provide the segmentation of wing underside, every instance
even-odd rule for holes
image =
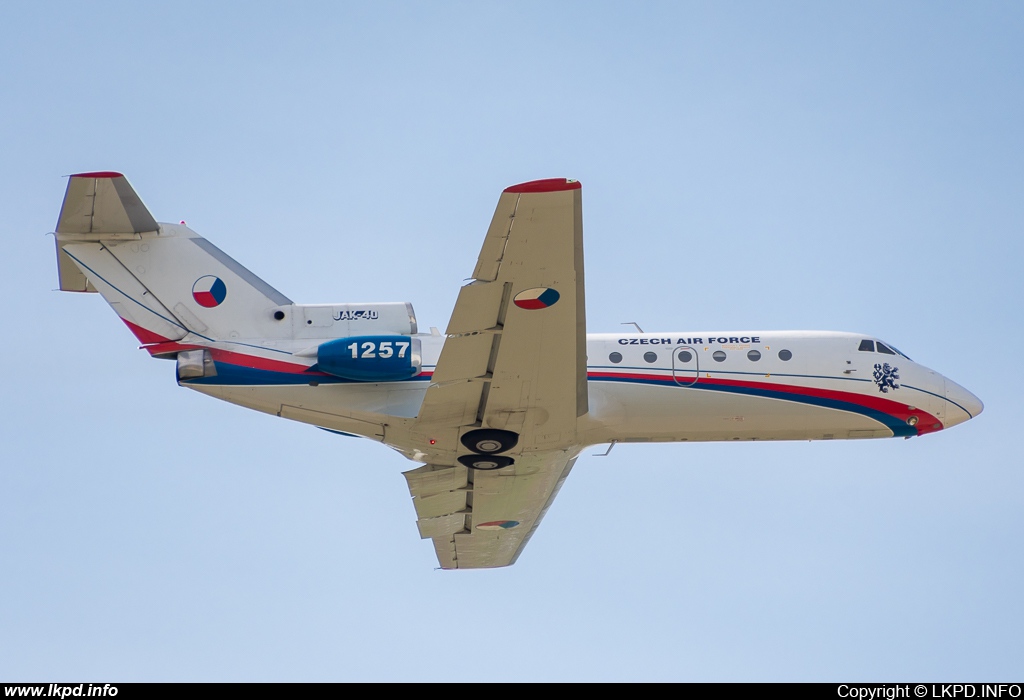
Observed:
[[[426,465],[405,474],[417,513],[417,524],[422,538],[432,539],[440,566],[444,568],[489,568],[513,565],[539,524],[577,458],[565,452],[559,451],[519,459],[513,467],[492,471],[472,470],[462,466]]]
[[[575,462],[577,418],[588,411],[581,196],[579,183],[565,179],[539,181],[509,188],[501,195],[470,283],[462,288],[446,332],[446,341],[416,421],[417,447],[430,463],[406,474],[417,511],[421,536],[433,539],[443,568],[470,568],[504,566],[514,562]],[[491,471],[465,469],[457,459],[470,453],[459,438],[480,428],[509,431],[518,435],[518,445],[506,453],[515,464]]]

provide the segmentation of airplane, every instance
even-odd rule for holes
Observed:
[[[818,440],[922,436],[957,425],[981,414],[983,403],[965,388],[910,359],[892,344],[862,333],[807,331],[710,331],[586,333],[581,184],[565,177],[512,185],[501,193],[471,278],[461,289],[445,333],[420,331],[412,305],[404,301],[298,305],[183,224],[158,223],[120,172],[88,172],[70,176],[55,233],[60,290],[100,293],[151,356],[174,360],[178,385],[239,405],[345,435],[379,441],[421,465],[405,473],[421,538],[432,540],[441,569],[499,568],[516,562],[585,447],[650,442]]]

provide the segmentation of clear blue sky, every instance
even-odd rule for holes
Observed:
[[[1008,680],[1024,672],[1024,477],[1021,470],[1024,135],[1024,5],[1011,2],[794,3],[167,3],[9,3],[0,14],[0,168],[3,402],[0,426],[0,680]],[[947,432],[908,441],[620,446],[606,460],[583,456],[518,565],[497,571],[439,572],[429,543],[418,540],[400,456],[385,448],[224,404],[175,386],[172,363],[150,360],[99,297],[57,293],[52,232],[69,172],[99,169],[124,171],[158,220],[183,220],[298,302],[412,301],[423,326],[445,326],[461,281],[469,275],[499,192],[516,181],[565,175],[583,181],[589,329],[610,332],[633,320],[648,330],[824,329],[876,334],[978,394],[987,406],[982,417]]]

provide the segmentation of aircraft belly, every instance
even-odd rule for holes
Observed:
[[[198,384],[186,382],[179,382],[181,386],[215,398],[258,411],[277,414],[281,403],[268,395],[265,387],[228,386],[224,385]]]
[[[248,386],[181,383],[181,385],[222,400],[256,410],[342,432],[350,432],[377,440],[384,440],[384,426],[392,426],[396,438],[400,433],[404,415],[410,412],[414,417],[426,387],[395,387],[389,384],[301,385]]]
[[[777,398],[724,391],[672,386],[657,386],[591,381],[590,393],[592,410],[588,418],[588,430],[583,431],[587,442],[629,441],[702,441],[839,439],[867,437],[891,437],[894,432],[874,416],[858,412],[856,406],[835,407],[803,402],[800,396]]]

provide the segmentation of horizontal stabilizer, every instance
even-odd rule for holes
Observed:
[[[127,234],[148,232],[158,230],[157,223],[123,175],[115,172],[94,172],[71,175],[69,181],[56,229],[56,233],[89,234]]]
[[[158,224],[122,174],[114,172],[90,172],[70,176],[65,196],[56,228],[57,237],[56,244],[58,262],[59,288],[64,291],[91,292],[97,291],[83,273],[71,260],[61,247],[70,240],[101,240],[105,237],[125,237],[158,230]]]

